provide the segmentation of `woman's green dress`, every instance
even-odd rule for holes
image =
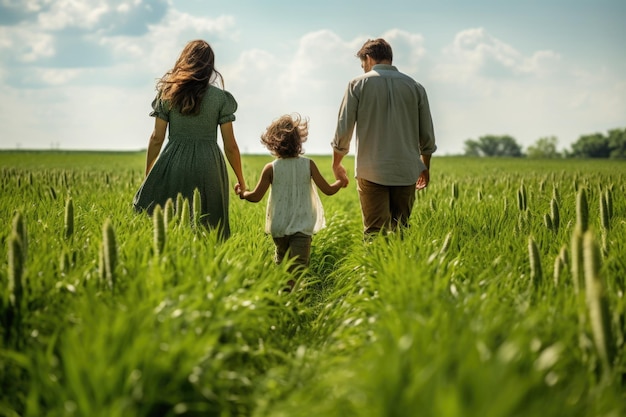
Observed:
[[[198,188],[201,198],[201,223],[207,226],[219,228],[222,238],[230,237],[229,216],[229,192],[228,173],[223,154],[217,143],[219,124],[235,121],[236,101],[230,93],[215,86],[209,86],[203,98],[199,115],[183,115],[176,109],[171,108],[157,96],[152,104],[153,110],[149,115],[168,121],[168,142],[134,197],[133,204],[136,211],[145,211],[151,215],[157,204],[163,206],[170,197],[175,203],[179,193],[192,204],[194,190]]]

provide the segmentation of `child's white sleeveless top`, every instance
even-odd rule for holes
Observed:
[[[274,237],[282,237],[300,232],[311,236],[325,226],[325,221],[323,207],[318,194],[317,189],[311,177],[310,159],[303,157],[294,157],[296,158],[277,159],[273,161],[273,178],[266,211],[266,223],[265,232],[270,234]]]

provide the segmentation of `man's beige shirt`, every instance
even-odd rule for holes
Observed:
[[[421,172],[426,168],[420,158],[420,154],[429,155],[435,152],[436,148],[433,124],[427,96],[425,88],[410,77],[398,71],[395,66],[382,64],[373,65],[372,70],[350,81],[340,107],[335,136],[331,144],[337,152],[344,155],[348,153],[354,130],[356,125],[355,161],[355,176],[382,185],[409,185],[416,182]]]

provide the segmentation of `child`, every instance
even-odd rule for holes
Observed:
[[[265,232],[271,234],[275,245],[275,262],[281,264],[287,252],[295,259],[293,269],[309,266],[312,235],[325,226],[323,207],[312,181],[325,195],[332,195],[348,184],[338,180],[330,185],[321,174],[314,161],[299,155],[303,154],[302,144],[308,137],[308,121],[295,114],[293,116],[285,115],[274,121],[261,137],[261,141],[276,158],[273,162],[265,165],[258,183],[253,191],[246,191],[236,186],[236,191],[240,198],[253,202],[260,202],[271,184],[270,196],[267,203]],[[289,280],[289,290],[293,288],[295,281]]]

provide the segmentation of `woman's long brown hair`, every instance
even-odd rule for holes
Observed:
[[[173,68],[164,75],[157,83],[157,89],[160,93],[161,99],[169,102],[172,108],[176,108],[184,115],[193,115],[199,112],[202,99],[210,84],[218,78],[223,87],[223,77],[214,67],[215,55],[209,44],[203,40],[195,40],[188,43],[181,53]]]

